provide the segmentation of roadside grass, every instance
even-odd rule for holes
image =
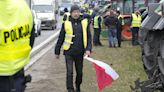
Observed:
[[[95,59],[100,60],[110,65],[112,65],[113,68],[119,75],[120,76],[118,80],[114,81],[111,85],[108,86],[100,92],[132,92],[134,92],[130,89],[130,85],[133,85],[134,87],[134,81],[138,78],[140,78],[142,80],[146,79],[147,77],[145,72],[144,71],[142,62],[141,57],[141,51],[139,46],[132,46],[130,41],[123,41],[122,43],[122,47],[120,48],[110,48],[109,49],[107,40],[102,39],[101,42],[103,43],[103,47],[93,47],[93,52],[91,57]],[[96,74],[94,69],[91,63],[85,60],[84,63],[84,67],[83,72],[84,72],[83,76],[82,91],[83,92],[99,92],[98,87],[96,81]]]

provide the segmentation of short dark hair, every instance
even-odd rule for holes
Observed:
[[[116,11],[117,14],[120,14],[120,11]]]
[[[68,12],[68,9],[66,8],[64,8],[64,12]]]
[[[79,10],[80,12],[80,9],[78,5],[72,5],[71,8],[70,13],[71,13],[75,10]]]

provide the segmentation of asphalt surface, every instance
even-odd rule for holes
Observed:
[[[49,46],[50,50],[40,58],[36,64],[35,64],[30,68],[26,71],[26,74],[29,74],[29,72],[32,76],[32,82],[28,84],[25,92],[66,92],[65,81],[65,75],[66,77],[65,72],[66,74],[65,66],[65,62],[63,56],[61,55],[60,59],[56,59],[54,53],[54,45],[52,44]]]
[[[63,56],[61,55],[60,59],[56,59],[54,53],[54,49],[55,41],[58,39],[52,39],[44,48],[40,49],[40,51],[39,52],[35,54],[35,56],[31,58],[32,63],[34,60],[34,64],[31,66],[26,70],[26,74],[31,74],[32,76],[32,82],[28,84],[27,83],[27,87],[25,91],[26,92],[66,92],[65,81],[66,80],[65,78],[66,74],[65,69],[65,62]],[[61,17],[59,17],[58,25],[56,30],[42,30],[41,32],[41,36],[36,37],[34,45],[34,48],[41,44],[43,42],[51,36],[55,34],[60,31],[61,25]]]
[[[57,32],[59,30],[42,30],[41,33],[41,35],[35,38],[34,47],[40,44],[44,41],[49,37]]]

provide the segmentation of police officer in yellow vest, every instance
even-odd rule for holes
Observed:
[[[25,85],[26,83],[24,73],[24,66],[29,62],[30,56],[31,47],[32,47],[34,40],[34,34],[33,26],[33,21],[32,14],[28,6],[25,1],[26,0],[0,0],[0,92],[24,92]],[[31,31],[33,33],[31,36]]]
[[[55,47],[55,52],[56,58],[59,58],[61,46],[63,45],[64,52],[66,63],[67,75],[66,85],[67,83],[67,88],[68,92],[80,92],[80,86],[82,82],[82,78],[83,72],[82,73],[83,65],[83,54],[90,55],[92,46],[91,43],[91,37],[90,28],[88,22],[89,21],[85,18],[84,20],[80,15],[80,9],[77,5],[73,5],[70,11],[71,15],[68,21],[65,21],[62,25],[62,26],[59,37],[57,43]],[[75,63],[76,75],[77,73],[76,78],[75,84],[76,86],[76,91],[74,91],[73,82],[73,63]]]
[[[122,27],[124,24],[123,16],[120,14],[120,11],[116,11],[117,13],[118,18],[117,29],[117,37],[118,43],[118,47],[121,47],[121,37]]]
[[[102,16],[98,15],[98,12],[97,14],[94,18],[93,23],[94,33],[93,38],[93,42],[94,46],[102,46],[102,43],[100,41],[100,35],[102,26],[102,22],[103,20]]]
[[[138,11],[134,12],[136,13],[132,13],[131,22],[132,20],[131,24],[132,36],[132,43],[133,47],[134,45],[138,45],[139,44],[138,41],[138,33],[141,23],[142,17],[141,19],[140,12]]]
[[[65,21],[69,19],[70,14],[67,8],[65,8],[64,11],[65,12],[63,16],[63,21]]]
[[[89,7],[89,5],[86,1],[83,5],[84,10],[85,9],[88,9]]]

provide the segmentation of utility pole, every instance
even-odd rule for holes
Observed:
[[[147,8],[148,4],[148,0],[144,0],[145,1],[145,5]]]
[[[132,0],[132,12],[136,11],[135,10],[135,0]]]
[[[125,0],[121,1],[123,2],[123,14],[125,14]]]

